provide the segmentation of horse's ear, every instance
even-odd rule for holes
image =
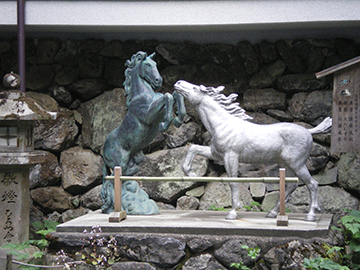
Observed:
[[[150,55],[149,56],[152,60],[153,58],[154,57],[156,53],[155,52]]]

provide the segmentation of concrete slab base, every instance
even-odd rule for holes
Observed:
[[[57,226],[56,233],[81,233],[85,230],[90,231],[92,226],[100,226],[103,233],[134,233],[157,234],[176,234],[213,235],[265,237],[282,237],[311,238],[316,237],[327,238],[332,218],[332,214],[317,214],[314,222],[305,221],[306,214],[298,213],[288,213],[288,226],[277,226],[277,219],[269,218],[265,218],[266,212],[239,212],[237,220],[225,220],[227,212],[211,211],[189,211],[169,210],[165,211],[161,211],[160,215],[138,216],[128,215],[126,219],[119,223],[109,223],[109,215],[96,211]]]

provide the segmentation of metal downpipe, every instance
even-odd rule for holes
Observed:
[[[25,0],[17,0],[17,25],[18,31],[17,35],[18,43],[18,65],[19,75],[21,79],[21,84],[20,89],[21,93],[26,91],[25,82]]]

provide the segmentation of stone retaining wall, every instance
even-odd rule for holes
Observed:
[[[339,38],[334,40],[301,40],[269,42],[265,40],[257,44],[241,41],[237,45],[221,44],[169,43],[154,40],[140,41],[124,41],[114,40],[107,42],[99,39],[83,40],[60,40],[56,38],[26,40],[27,69],[26,80],[27,94],[35,99],[48,110],[58,112],[58,120],[51,122],[39,122],[35,130],[35,147],[52,153],[46,162],[33,168],[30,178],[32,205],[31,222],[47,218],[61,222],[99,208],[102,204],[99,195],[102,176],[101,147],[108,133],[118,126],[126,112],[123,84],[124,80],[125,61],[138,51],[155,52],[159,70],[164,79],[162,92],[172,92],[174,83],[180,79],[208,86],[224,85],[226,94],[238,92],[241,106],[253,117],[255,122],[264,124],[282,121],[295,122],[307,127],[314,126],[331,113],[332,99],[332,76],[317,80],[314,73],[359,55],[359,45],[353,40]],[[319,201],[323,212],[338,214],[345,208],[359,209],[360,162],[357,154],[330,155],[329,150],[330,134],[314,136],[315,144],[307,165],[316,180],[320,182]],[[207,144],[209,135],[202,125],[195,111],[187,105],[188,114],[183,125],[178,129],[172,126],[169,130],[158,136],[145,151],[147,158],[140,174],[154,176],[182,175],[181,162],[189,143]],[[230,189],[226,183],[142,183],[143,187],[162,209],[204,209],[230,207]],[[251,184],[241,187],[241,200],[246,207],[266,211],[270,209],[278,195],[277,185]],[[11,71],[17,71],[16,41],[1,39],[0,44],[0,76]],[[273,165],[240,165],[239,176],[277,176],[279,170]],[[309,199],[306,187],[299,187],[286,207],[291,211],[307,212]],[[195,166],[199,176],[219,176],[224,174],[224,168],[199,157]],[[249,206],[253,201],[258,202],[261,206]]]

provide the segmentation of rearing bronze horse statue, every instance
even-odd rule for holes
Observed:
[[[100,194],[103,201],[102,211],[106,213],[113,211],[114,199],[114,192],[113,181],[105,181],[105,176],[110,175],[112,169],[116,166],[121,166],[123,175],[135,175],[140,169],[139,164],[145,158],[142,149],[146,147],[156,136],[160,132],[167,130],[172,122],[178,128],[182,123],[186,113],[183,96],[175,92],[171,95],[170,93],[161,94],[153,91],[162,86],[162,78],[157,68],[157,64],[153,59],[155,53],[148,56],[145,52],[139,51],[126,61],[125,80],[124,85],[127,102],[127,113],[120,125],[109,134],[104,144],[103,151],[104,166],[103,171],[103,186]],[[177,104],[178,115],[174,120],[173,115],[175,103]],[[142,214],[140,213],[133,213],[127,209],[123,209],[132,214]]]

